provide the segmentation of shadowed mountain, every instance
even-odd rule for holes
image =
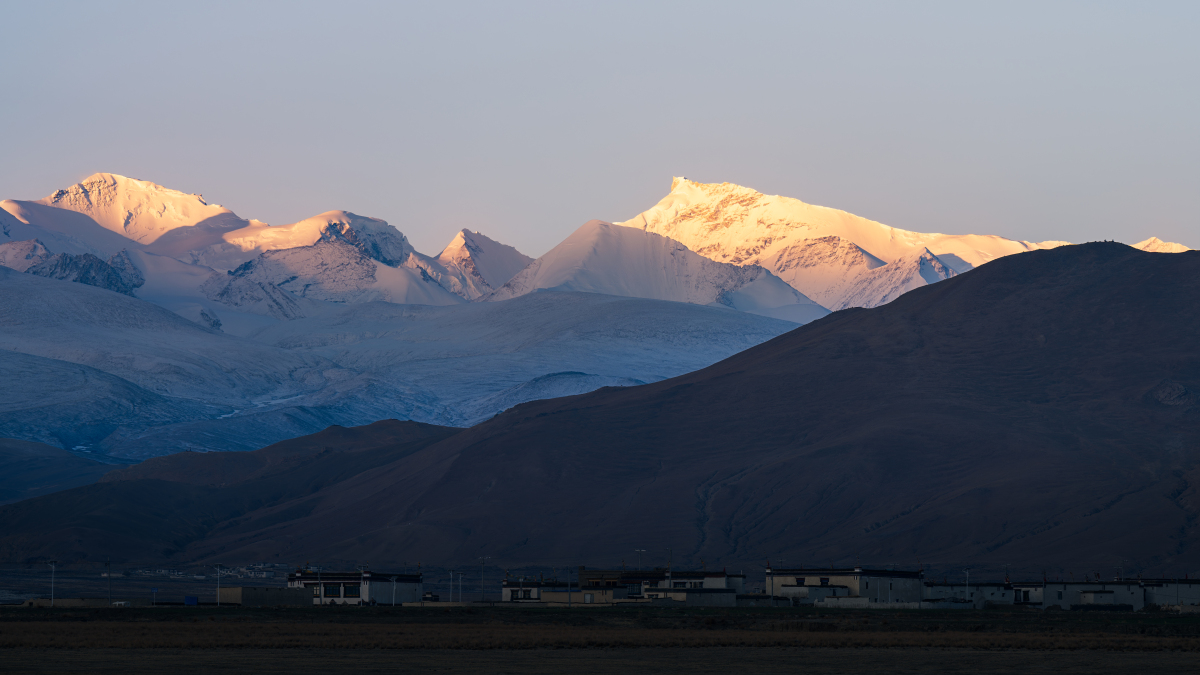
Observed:
[[[459,431],[453,428],[390,420],[355,428],[331,427],[321,432],[249,452],[199,453],[185,452],[158,458],[112,472],[99,483],[11,505],[4,509],[0,558],[52,557],[73,561],[112,555],[114,560],[151,561],[170,559],[186,547],[205,538],[237,536],[246,521],[253,521],[258,529],[275,522],[298,524],[321,502],[323,491],[393,462]]]
[[[1125,572],[1200,564],[1197,530],[1200,500],[1200,253],[1161,255],[1100,243],[1009,256],[934,285],[919,288],[880,308],[840,311],[702,370],[662,382],[523,404],[485,422],[336,483],[327,482],[303,501],[274,501],[236,515],[211,514],[221,523],[191,537],[175,558],[210,560],[332,559],[460,561],[490,554],[497,563],[613,562],[635,548],[673,548],[676,564],[734,565],[784,555],[789,562],[923,562],[1090,571],[1124,562]],[[86,511],[85,496],[109,509],[144,498],[146,480],[126,480],[81,488],[0,509],[0,553],[11,559],[64,554],[52,534],[91,518],[98,529],[111,521]],[[243,495],[246,510],[262,489],[203,488]],[[109,477],[129,478],[158,465],[146,464]],[[278,491],[299,495],[281,472]],[[186,461],[228,461],[205,454]]]
[[[6,504],[92,483],[114,469],[113,465],[105,464],[76,456],[66,450],[39,443],[0,438],[0,504]]]

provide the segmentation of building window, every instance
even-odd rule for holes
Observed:
[[[341,598],[341,589],[340,584],[332,583],[324,584],[324,597],[329,598]]]
[[[686,588],[686,582],[673,582],[672,584],[672,588]]]
[[[590,593],[584,593],[584,600],[585,604],[592,604],[594,601],[594,594]]]
[[[310,584],[309,586],[312,591],[313,597],[319,597],[320,593],[320,587],[316,584]]]
[[[344,587],[344,596],[347,598],[360,598],[360,584],[346,584]]]
[[[825,586],[829,585],[830,578],[820,578],[820,585]]]
[[[1063,598],[1063,593],[1061,590],[1057,592],[1057,598],[1058,600],[1062,600]]]

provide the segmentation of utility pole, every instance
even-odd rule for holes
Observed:
[[[642,565],[642,554],[647,551],[644,549],[634,549],[639,555],[638,559],[639,563],[638,568],[641,572],[643,568]]]
[[[970,600],[969,579],[969,569],[963,571],[966,577],[966,586],[964,598]]]
[[[112,577],[111,572],[110,558],[107,559],[105,564],[108,590],[108,599],[110,606],[112,601],[111,586]]]
[[[391,576],[392,588],[392,605],[394,608],[395,602],[395,592],[396,576]]]
[[[483,556],[479,558],[481,561],[481,602],[485,602],[484,575],[484,567],[486,563],[486,560],[490,559],[490,556]]]
[[[217,583],[217,607],[220,607],[220,581],[221,565],[216,563],[215,567],[216,571]]]
[[[54,576],[55,568],[59,565],[59,561],[54,560],[46,561],[50,567],[50,607],[54,607]]]

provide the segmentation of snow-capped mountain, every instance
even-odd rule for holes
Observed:
[[[228,273],[227,277],[215,276],[205,283],[204,291],[212,299],[229,295],[224,289],[230,284],[247,281],[272,286],[300,297],[333,302],[366,302],[378,300],[403,304],[447,305],[464,302],[463,298],[448,291],[427,274],[404,266],[391,266],[370,256],[361,245],[338,236],[325,236],[312,245],[268,251]]]
[[[696,254],[680,243],[665,236],[594,220],[583,225],[556,247],[529,265],[498,290],[484,299],[491,301],[505,300],[541,290],[576,291],[727,307],[804,324],[825,315],[827,310],[795,290],[763,268],[753,265],[742,266],[717,262]]]
[[[404,235],[383,220],[361,216],[345,211],[330,211],[295,223],[279,226],[271,226],[254,220],[242,228],[223,233],[220,242],[201,249],[189,251],[183,258],[190,262],[207,266],[220,270],[234,269],[266,252],[311,246],[321,241],[343,241],[361,250],[364,255],[390,266],[397,266],[404,262],[414,250]]]
[[[104,257],[129,246],[129,241],[141,248],[174,256],[219,241],[222,232],[243,227],[248,224],[227,208],[207,203],[201,195],[184,193],[149,182],[106,173],[97,173],[70,187],[33,202],[6,202],[0,206],[24,222],[79,239],[96,250],[63,252],[89,252]]]
[[[152,244],[166,234],[176,229],[221,223],[226,227],[240,225],[243,221],[229,210],[219,205],[209,205],[200,194],[188,194],[149,182],[106,173],[98,173],[69,188],[60,190],[37,202],[43,205],[76,212],[87,216],[106,229],[144,245]]]
[[[1149,252],[1174,253],[1186,252],[1192,250],[1188,247],[1181,244],[1169,242],[1164,242],[1156,237],[1152,237],[1133,245],[1134,248]]]
[[[449,290],[469,300],[475,300],[500,288],[534,260],[514,248],[495,241],[477,232],[462,229],[436,258],[427,261],[423,268]],[[416,255],[412,260],[416,263]]]
[[[761,265],[815,301],[829,307],[846,307],[851,292],[861,293],[857,278],[878,267],[927,250],[946,267],[960,273],[999,257],[1040,248],[1051,248],[1067,242],[1032,243],[988,235],[955,235],[919,233],[897,229],[835,209],[811,205],[792,198],[765,195],[751,189],[727,183],[713,184],[696,183],[685,178],[674,178],[670,193],[654,207],[619,225],[656,233],[678,240],[696,252],[713,260],[741,265]],[[884,299],[857,294],[855,302],[865,306],[877,306]]]
[[[123,250],[171,257],[194,266],[183,273],[189,280],[198,270],[231,271],[252,262],[256,278],[232,284],[237,287],[188,294],[193,300],[218,294],[241,310],[279,317],[295,315],[298,297],[325,297],[341,303],[384,299],[397,302],[457,302],[442,291],[468,301],[495,290],[531,260],[514,249],[464,229],[436,259],[415,251],[404,235],[385,221],[344,211],[331,211],[280,227],[241,218],[227,208],[207,203],[202,196],[180,192],[146,181],[101,172],[38,201],[0,201],[0,244],[39,239],[52,254],[91,254],[102,261]],[[293,299],[270,287],[286,279],[290,290],[304,289]],[[357,256],[341,246],[317,246],[323,243],[343,244],[362,253]],[[296,273],[280,278],[280,269],[290,269]],[[196,319],[194,306],[183,314]],[[367,259],[379,262],[382,266],[363,262]]]

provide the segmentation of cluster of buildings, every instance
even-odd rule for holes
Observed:
[[[1079,581],[1003,582],[971,582],[967,576],[962,583],[928,580],[922,571],[884,570],[857,567],[841,569],[766,569],[766,594],[788,598],[793,605],[814,605],[826,607],[961,608],[981,609],[990,606],[1017,605],[1048,609],[1126,609],[1139,611],[1148,607],[1200,607],[1200,580],[1180,579],[1093,579]]]
[[[814,606],[828,608],[967,609],[1009,605],[1049,609],[1125,609],[1137,611],[1153,606],[1200,610],[1200,579],[1129,579],[1025,582],[971,582],[968,576],[961,584],[927,579],[923,571],[855,567],[838,569],[766,568],[764,586],[748,592],[745,574],[726,571],[591,569],[582,566],[570,581],[540,577],[506,575],[501,584],[501,604],[555,606],[641,604],[715,607]],[[304,589],[305,604],[352,604],[399,605],[439,601],[438,597],[423,590],[423,575],[378,572],[365,569],[354,572],[325,572],[308,569],[288,574],[288,589]]]
[[[1010,605],[1049,609],[1123,609],[1139,611],[1149,606],[1179,607],[1184,611],[1200,611],[1200,580],[1176,579],[1124,579],[1019,583],[999,582],[953,583],[926,579],[922,571],[865,568],[793,569],[766,568],[762,592],[745,592],[745,574],[659,569],[650,571],[590,570],[580,567],[575,585],[542,578],[508,577],[502,582],[502,603],[539,603],[545,605],[610,605],[622,603],[643,603],[685,606],[814,606],[827,608],[966,609]]]
[[[556,578],[506,575],[501,584],[501,604],[513,606],[610,606],[633,604],[686,607],[788,607],[910,609],[979,609],[1002,606],[1024,606],[1041,609],[1084,610],[1106,609],[1139,611],[1151,607],[1172,608],[1184,612],[1200,612],[1200,579],[1089,579],[1080,581],[1000,582],[972,582],[966,576],[960,584],[928,579],[922,570],[855,568],[766,568],[763,587],[746,589],[746,574],[721,571],[657,569],[643,570],[580,568],[565,581]],[[298,569],[288,574],[286,587],[223,586],[218,591],[218,603],[244,606],[409,605],[439,602],[439,597],[424,590],[423,574],[373,571],[364,567],[354,571],[327,571],[319,568]],[[263,572],[274,572],[265,566],[247,566],[238,577],[267,578]],[[43,606],[48,602],[40,599],[28,601],[28,606]],[[193,596],[183,604],[197,604]],[[81,603],[105,601],[77,600]]]

